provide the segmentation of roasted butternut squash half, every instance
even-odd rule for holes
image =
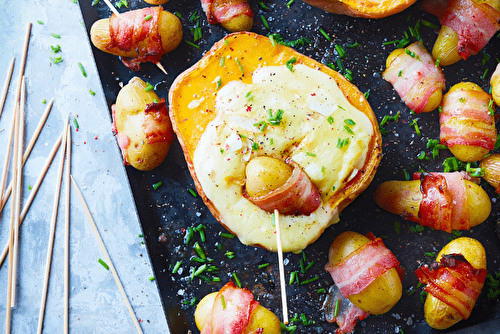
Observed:
[[[355,17],[374,18],[382,18],[401,12],[413,4],[417,0],[337,0],[303,0],[307,3],[331,13],[351,16]]]
[[[176,78],[169,91],[170,116],[198,192],[216,219],[245,244],[263,247],[272,251],[277,251],[274,217],[275,209],[279,212],[283,252],[299,252],[318,238],[327,227],[339,221],[339,213],[371,183],[381,158],[381,136],[376,118],[364,95],[341,75],[330,68],[288,47],[275,44],[267,37],[248,32],[232,33],[215,44],[197,63]],[[272,187],[262,187],[270,180],[276,180]],[[261,157],[272,157],[272,162],[264,161]],[[254,167],[245,168],[254,161]]]

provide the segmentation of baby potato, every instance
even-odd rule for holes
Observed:
[[[484,169],[484,175],[482,178],[486,181],[497,190],[500,185],[500,153],[494,153],[481,160],[480,164],[480,168]]]
[[[419,214],[420,203],[422,199],[422,194],[420,188],[421,180],[405,181],[400,181],[395,180],[384,182],[377,187],[374,198],[377,205],[389,212],[403,216],[407,220],[419,222]],[[467,194],[467,200],[469,207],[470,227],[478,225],[485,221],[489,217],[491,210],[491,202],[487,193],[478,185],[468,180],[464,180]]]
[[[383,274],[377,278],[360,293],[348,296],[349,300],[360,309],[371,314],[383,314],[390,310],[399,300],[402,294],[402,287],[401,280],[397,271],[395,268],[391,268]],[[332,243],[329,250],[329,263],[333,265],[340,263],[350,254],[360,247],[372,241],[367,237],[354,231],[346,231],[339,235]]]
[[[432,51],[432,55],[434,59],[439,60],[440,66],[447,66],[455,63],[463,59],[458,53],[457,50],[458,40],[459,38],[457,33],[446,25],[442,25],[438,36],[433,47]]]
[[[90,35],[93,45],[102,51],[118,56],[125,57],[135,57],[144,56],[148,51],[149,43],[156,37],[149,34],[143,39],[139,41],[134,41],[137,43],[129,50],[124,50],[115,45],[111,38],[110,31],[110,18],[98,20],[92,25]],[[182,26],[179,18],[175,15],[165,10],[161,10],[158,19],[158,31],[160,36],[164,54],[172,51],[179,45],[182,40]],[[141,13],[145,8],[121,14],[117,19],[123,19],[134,20],[136,15],[141,16],[147,16]]]
[[[450,241],[438,254],[436,260],[439,263],[442,256],[448,254],[462,254],[467,261],[476,269],[486,269],[486,255],[485,250],[481,243],[475,239],[466,237],[461,237]],[[426,321],[432,328],[439,329],[445,329],[450,327],[459,321],[463,319],[457,310],[438,299],[432,295],[428,293],[424,306],[424,313]]]
[[[281,325],[279,320],[275,314],[259,304],[250,315],[249,323],[248,324],[243,332],[245,334],[250,334],[260,328],[264,328],[264,333],[275,334],[281,334]],[[218,292],[212,292],[203,298],[198,304],[195,311],[195,323],[198,329],[201,331],[206,320],[209,315]]]
[[[485,137],[494,137],[496,140],[496,131],[493,116],[487,116],[491,119],[489,124],[487,121],[471,119],[467,117],[467,114],[464,110],[461,115],[456,115],[454,116],[444,124],[440,120],[441,129],[445,126],[449,128],[458,129],[462,130],[448,135],[450,140],[456,137],[464,136],[467,140],[468,138],[467,132],[470,128],[471,132],[483,131]],[[448,147],[451,153],[460,160],[466,162],[473,162],[481,160],[489,151],[489,149],[478,145],[468,144],[456,144]],[[445,111],[445,105],[452,105],[455,101],[447,99],[448,96],[453,95],[457,92],[460,91],[468,92],[467,95],[461,95],[465,102],[459,102],[462,103],[467,104],[468,97],[471,91],[483,94],[482,99],[486,99],[487,102],[490,96],[483,91],[479,85],[471,82],[461,82],[452,86],[446,94],[443,100],[443,113],[439,116],[442,117],[449,112]],[[487,103],[483,108],[488,108]],[[441,133],[441,140],[443,141],[442,132]],[[483,111],[488,113],[490,111]]]
[[[292,167],[282,160],[268,156],[258,156],[249,161],[246,167],[246,190],[249,196],[254,197],[263,196],[283,185],[290,177],[293,171]]]
[[[421,112],[429,112],[434,110],[439,107],[442,99],[443,94],[441,89],[436,89],[431,95],[428,100],[425,106]],[[391,66],[397,66],[397,64],[401,58],[397,58],[405,53],[405,48],[398,48],[391,52],[386,60],[386,68],[389,68]]]
[[[248,31],[252,28],[253,24],[253,17],[251,17],[245,14],[241,14],[235,17],[234,17],[227,21],[221,23],[222,26],[228,30],[232,32],[244,31]]]
[[[492,88],[492,96],[494,101],[497,106],[500,106],[500,63],[498,64],[497,64],[496,68],[490,80],[490,84]]]
[[[171,122],[163,99],[163,106],[161,106],[161,102],[154,90],[146,90],[147,84],[138,77],[133,77],[127,85],[122,88],[118,94],[116,103],[113,107],[113,126],[125,162],[142,171],[150,170],[161,164],[167,155],[171,144],[174,138]]]

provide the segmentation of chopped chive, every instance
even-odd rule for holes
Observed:
[[[292,72],[294,71],[293,66],[293,64],[297,62],[297,61],[296,57],[293,57],[286,62],[286,67]]]
[[[346,57],[346,53],[342,46],[337,44],[335,44],[335,48],[337,52],[341,58],[345,58]]]
[[[306,152],[306,155],[313,157],[316,157],[316,154],[312,152]]]
[[[60,39],[62,37],[60,35],[53,33],[51,33],[51,35],[52,37]]]
[[[57,46],[51,46],[51,52],[55,54],[60,52],[61,50],[61,46],[59,45],[55,45]]]
[[[153,189],[156,190],[161,186],[163,185],[162,181],[160,181],[154,184],[153,185]]]
[[[153,16],[152,15],[148,15],[144,17],[145,22],[146,21],[150,21],[148,20],[152,19]]]
[[[173,268],[172,273],[175,274],[177,273],[180,268],[180,267],[182,263],[182,261],[177,261]]]
[[[49,57],[49,59],[53,64],[57,64],[62,62],[63,61],[62,57],[54,57],[56,58]]]
[[[321,28],[319,28],[320,33],[329,41],[331,41],[331,37]]]
[[[295,280],[296,280],[297,272],[298,271],[292,271],[290,274],[289,285],[292,285]]]
[[[152,275],[150,278],[149,276],[149,281],[154,281],[155,279],[154,275],[153,277]]]
[[[197,45],[187,40],[184,40],[186,44],[187,44],[198,49],[200,49],[200,46]]]
[[[222,237],[232,239],[234,238],[234,235],[233,234],[221,232],[220,235]]]
[[[235,272],[234,271],[232,275],[238,287],[241,288],[241,284],[239,279],[236,273],[237,272]]]
[[[313,282],[319,279],[319,276],[316,276],[312,278],[301,282],[300,284],[303,285]]]
[[[345,125],[344,124],[344,128],[349,134],[353,135],[354,133],[353,131],[349,126]]]
[[[188,245],[194,236],[194,231],[193,227],[189,226],[186,231],[186,236],[185,234],[184,241],[185,245]]]
[[[433,29],[435,30],[439,30],[439,27],[436,25],[430,22],[425,20],[421,20],[421,21],[423,25]]]
[[[148,82],[147,81],[146,86],[144,89],[146,92],[153,90],[155,88]]]
[[[42,22],[44,21],[39,20],[37,20],[37,23],[41,25],[45,24]]]
[[[435,252],[425,252],[425,256],[431,257],[435,257]]]
[[[99,258],[98,262],[107,270],[109,270],[109,266],[101,259]]]
[[[95,92],[91,89],[89,89],[89,91],[90,95],[95,96]]]
[[[222,56],[220,60],[220,67],[224,67],[225,61],[225,56]]]
[[[321,288],[317,290],[317,293],[325,293],[328,291],[324,288]]]
[[[292,4],[293,4],[295,0],[289,0],[286,4],[287,8],[290,9]]]
[[[236,57],[236,61],[239,67],[240,71],[244,74],[244,70],[242,65],[239,59],[237,58]]]
[[[344,120],[345,124],[351,126],[357,124],[351,119],[348,119]]]
[[[202,273],[206,271],[207,267],[207,264],[203,264],[194,271],[194,277],[201,275]]]
[[[221,295],[221,299],[222,309],[225,310],[226,308],[225,300],[224,295]]]
[[[196,256],[191,256],[189,260],[192,262],[203,263],[207,262],[205,260],[201,258]]]
[[[261,21],[262,19],[263,24],[266,29],[270,30],[270,29],[269,25],[267,21],[263,15],[260,15]]]
[[[73,122],[77,130],[79,129],[79,125],[77,119],[75,118],[74,117]]]
[[[334,122],[334,118],[331,116],[330,115],[327,119],[327,120],[329,124],[333,124]]]
[[[397,234],[401,233],[400,232],[400,223],[399,221],[395,221],[394,224],[394,229]]]
[[[337,299],[336,301],[334,313],[334,317],[337,317],[339,309],[340,303],[340,299]]]
[[[305,267],[305,271],[309,270],[314,264],[316,262],[313,260]]]
[[[44,104],[46,104],[46,99],[43,99],[41,103]]]
[[[199,257],[205,260],[207,259],[207,257],[203,249],[199,243],[198,241],[194,243],[194,248]]]
[[[257,267],[260,269],[262,269],[269,266],[271,264],[267,263],[263,263],[265,264],[261,264]]]
[[[192,196],[196,198],[198,196],[197,194],[193,189],[189,188],[188,191]]]
[[[269,9],[265,4],[263,1],[259,1],[258,3],[260,7],[261,6],[264,10],[269,10]]]
[[[300,258],[299,263],[301,271],[302,274],[306,273],[305,272],[304,262],[302,258],[301,260]]]

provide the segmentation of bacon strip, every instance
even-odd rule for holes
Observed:
[[[482,49],[500,28],[499,19],[500,21],[500,13],[492,7],[486,3],[477,3],[471,0],[450,0],[440,20],[441,24],[449,27],[457,33],[459,37],[457,52],[465,61],[471,55],[476,54]]]
[[[215,24],[227,22],[229,20],[240,15],[246,15],[253,18],[253,13],[249,5],[247,0],[201,0],[202,7],[204,11],[207,16],[207,21],[211,24]]]
[[[320,206],[321,202],[320,194],[316,186],[309,178],[305,172],[297,165],[291,162],[294,168],[292,174],[285,184],[263,196],[255,197],[247,197],[249,200],[260,208],[268,212],[273,212],[276,208],[281,214],[288,215],[295,214],[298,212],[304,215],[309,215],[313,212]]]
[[[255,301],[250,290],[236,287],[231,281],[222,287],[214,300],[213,306],[210,313],[206,319],[202,329],[201,334],[240,334],[244,332],[245,328],[249,324],[250,315],[255,308],[259,305],[259,302]]]
[[[491,98],[489,94],[483,91],[458,89],[447,93],[443,98],[442,103],[442,111],[440,114],[440,137],[441,143],[449,147],[456,145],[462,145],[479,146],[492,151],[497,137],[497,132],[495,128],[494,118],[490,111],[489,105]]]
[[[357,307],[348,299],[344,297],[337,286],[333,284],[329,289],[328,295],[323,304],[322,309],[324,312],[326,321],[331,323],[336,322],[339,327],[335,332],[337,334],[342,334],[352,332],[358,319],[363,320],[367,318],[370,314],[361,310]],[[337,299],[338,301],[338,308],[337,305]]]
[[[487,273],[487,269],[475,269],[461,254],[453,254],[449,255],[444,255],[439,262],[435,262],[430,269],[427,264],[420,267],[415,272],[419,281],[427,285],[425,290],[443,302],[457,310],[464,319],[468,318],[482,289]]]
[[[393,84],[394,88],[406,105],[416,113],[420,113],[425,107],[430,97],[436,90],[445,88],[445,78],[441,69],[435,66],[434,60],[421,43],[415,42],[406,48],[405,52],[396,57],[391,63],[389,67],[384,71],[383,78]]]
[[[118,16],[111,14],[109,29],[111,39],[107,49],[118,48],[124,51],[130,51],[133,47],[140,56],[132,59],[133,60],[122,59],[124,65],[135,71],[140,69],[140,63],[145,62],[158,62],[165,53],[163,47],[158,25],[158,20],[163,7],[160,6],[156,7],[151,7],[130,11],[123,13]],[[153,16],[148,20],[143,19],[149,15]]]
[[[399,262],[392,252],[385,246],[381,238],[376,238],[357,249],[348,256],[340,263],[333,265],[329,263],[324,267],[331,275],[336,285],[340,290],[343,296],[348,297],[351,295],[360,293],[377,278],[392,268],[399,267]]]
[[[470,217],[464,180],[462,176],[458,171],[451,173],[422,173],[420,177],[421,179],[421,186],[422,198],[419,209],[419,223],[423,226],[427,226],[450,233],[454,230],[470,230]]]

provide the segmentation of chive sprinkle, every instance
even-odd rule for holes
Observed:
[[[53,33],[51,33],[51,35],[52,37],[60,39],[62,37],[60,35]]]
[[[293,4],[295,0],[289,0],[286,4],[287,8],[290,9],[292,4]]]
[[[152,19],[153,16],[152,15],[148,15],[144,17],[145,22],[146,21],[150,21],[148,20]]]
[[[109,270],[109,266],[101,259],[99,258],[98,262],[107,270]]]
[[[225,300],[224,295],[221,295],[221,299],[222,309],[225,310],[226,308]]]
[[[148,82],[147,81],[146,86],[144,89],[146,92],[153,90],[155,88]]]
[[[149,281],[154,281],[155,279],[154,275],[153,277],[152,275],[150,278],[149,276]]]
[[[340,303],[340,299],[337,299],[336,301],[334,313],[334,317],[337,317],[339,309]]]
[[[309,279],[301,282],[300,284],[303,285],[314,282],[315,281],[319,279],[319,276],[315,276],[315,277]]]
[[[87,72],[85,72],[85,68],[84,70],[82,63],[78,63],[78,67],[80,67],[80,72],[81,70],[83,75],[86,79],[87,75]]]
[[[240,71],[244,74],[244,70],[242,65],[239,59],[237,58],[236,57],[236,61],[239,67]]]
[[[190,189],[192,188],[188,189],[188,191],[192,196],[196,198],[198,196],[196,192],[192,189]]]
[[[154,184],[153,185],[153,189],[156,190],[161,186],[163,185],[162,181],[160,181]]]
[[[329,41],[331,41],[331,37],[321,28],[319,28],[320,33]]]
[[[262,19],[263,24],[266,29],[270,30],[269,24],[268,23],[266,19],[263,15],[260,15],[261,21]]]
[[[297,62],[297,61],[296,57],[293,57],[286,62],[286,67],[292,72],[294,71],[293,66],[293,64]]]
[[[241,284],[239,279],[236,273],[237,272],[235,272],[234,271],[232,275],[238,287],[241,288]]]
[[[232,239],[234,238],[234,235],[233,234],[221,232],[220,235],[220,236],[225,238]]]
[[[177,261],[174,267],[173,268],[172,273],[175,274],[177,273],[180,268],[180,267],[182,263],[182,261]]]
[[[75,118],[74,117],[73,122],[77,130],[79,129],[79,125],[77,119]]]
[[[44,21],[39,20],[37,20],[37,23],[41,25],[45,24],[42,22]]]
[[[265,264],[261,264],[257,267],[260,269],[262,269],[269,266],[271,264],[267,263],[263,263]]]

